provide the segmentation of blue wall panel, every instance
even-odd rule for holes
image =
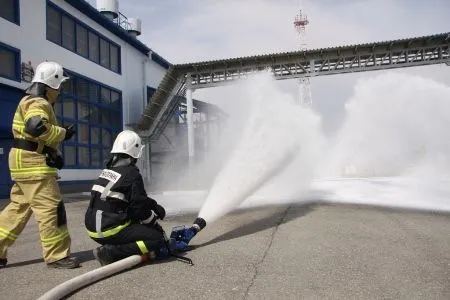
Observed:
[[[22,97],[24,96],[24,92],[22,90],[0,84],[0,103],[1,107],[0,112],[0,138],[12,138],[12,122],[17,105]]]
[[[8,156],[11,146],[13,137],[11,130],[13,117],[18,103],[24,94],[22,90],[14,88],[4,85],[0,85],[0,107],[1,105],[0,114],[0,198],[8,198],[10,189],[12,184],[9,172],[8,161]]]
[[[8,157],[12,142],[12,139],[4,139],[0,138],[0,199],[3,198],[9,198],[9,194],[12,183],[10,176],[8,164]]]

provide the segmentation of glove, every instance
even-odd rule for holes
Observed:
[[[180,226],[173,227],[172,231],[170,235],[170,238],[179,242],[183,242],[187,244],[189,244],[190,240],[197,234],[197,232],[194,227],[188,227],[184,225],[180,225]]]
[[[160,205],[158,203],[154,209],[155,212],[157,216],[160,220],[163,220],[164,219],[166,214],[165,209]]]
[[[64,160],[63,156],[58,152],[60,151],[53,151],[49,153],[46,153],[46,162],[47,166],[54,168],[61,169],[64,167]]]
[[[75,129],[73,129],[74,124],[73,124],[69,126],[63,126],[63,127],[66,131],[65,138],[64,136],[64,141],[68,140],[69,139],[76,133]]]

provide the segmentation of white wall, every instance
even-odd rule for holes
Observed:
[[[148,64],[147,65],[147,73],[149,74],[147,78],[147,84],[152,87],[157,88],[159,85],[166,72],[166,69],[161,66],[160,65],[153,62]]]
[[[65,68],[122,91],[123,107],[123,117],[124,129],[127,124],[137,122],[146,104],[146,86],[157,87],[165,73],[165,69],[151,60],[145,55],[81,13],[62,0],[51,0],[59,7],[117,44],[121,47],[121,74],[116,73],[97,64],[46,39],[46,0],[20,0],[20,27],[0,17],[0,42],[4,43],[21,50],[21,62],[31,61],[34,68],[41,62],[45,60],[55,61],[62,64]],[[63,180],[84,180],[96,178],[98,172],[91,170],[63,170],[60,175]],[[24,82],[20,83],[0,77],[0,83],[23,89],[30,85]]]

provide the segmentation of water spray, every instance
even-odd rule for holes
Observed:
[[[199,232],[205,228],[207,224],[206,219],[211,223],[232,209],[234,205],[238,205],[276,174],[280,173],[295,157],[295,153],[299,150],[299,147],[294,147],[294,149],[283,156],[274,167],[255,178],[252,182],[249,182],[245,189],[241,189],[236,192],[231,202],[232,206],[231,205],[225,210],[219,211],[212,209],[213,202],[208,199],[215,199],[220,198],[217,189],[212,189],[209,194],[205,203],[200,212],[198,217],[196,218],[191,226],[182,225],[174,226],[170,235],[172,247],[175,251],[183,251],[187,249],[190,242]]]
[[[209,225],[233,210],[283,171],[295,161],[301,151],[308,153],[308,148],[311,143],[311,128],[315,128],[315,119],[310,111],[296,104],[290,95],[280,93],[273,85],[274,80],[270,73],[265,72],[258,76],[247,80],[244,84],[244,97],[249,100],[250,108],[244,127],[242,125],[238,141],[223,167],[216,177],[210,190],[196,219],[191,226],[176,226],[172,228],[171,238],[177,241],[187,249],[189,243],[207,224]],[[296,177],[304,173],[306,169],[296,169]]]

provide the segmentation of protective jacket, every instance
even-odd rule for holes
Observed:
[[[92,238],[104,238],[114,236],[123,229],[131,224],[141,223],[148,223],[151,219],[156,220],[156,216],[154,212],[157,208],[157,202],[147,196],[144,185],[143,180],[138,168],[134,165],[125,165],[104,169],[92,187],[90,203],[85,215],[85,224],[88,234]]]
[[[60,142],[64,140],[66,133],[66,129],[62,127],[58,126],[55,114],[52,105],[44,98],[37,96],[31,96],[27,95],[19,102],[13,119],[12,130],[14,138],[14,143],[9,154],[9,166],[12,180],[16,181],[21,180],[36,180],[45,178],[56,175],[58,169],[50,167],[46,164],[46,157],[44,153],[47,151],[58,151]],[[16,143],[25,144],[29,147],[36,146],[35,149],[24,150],[21,146],[14,147]]]

